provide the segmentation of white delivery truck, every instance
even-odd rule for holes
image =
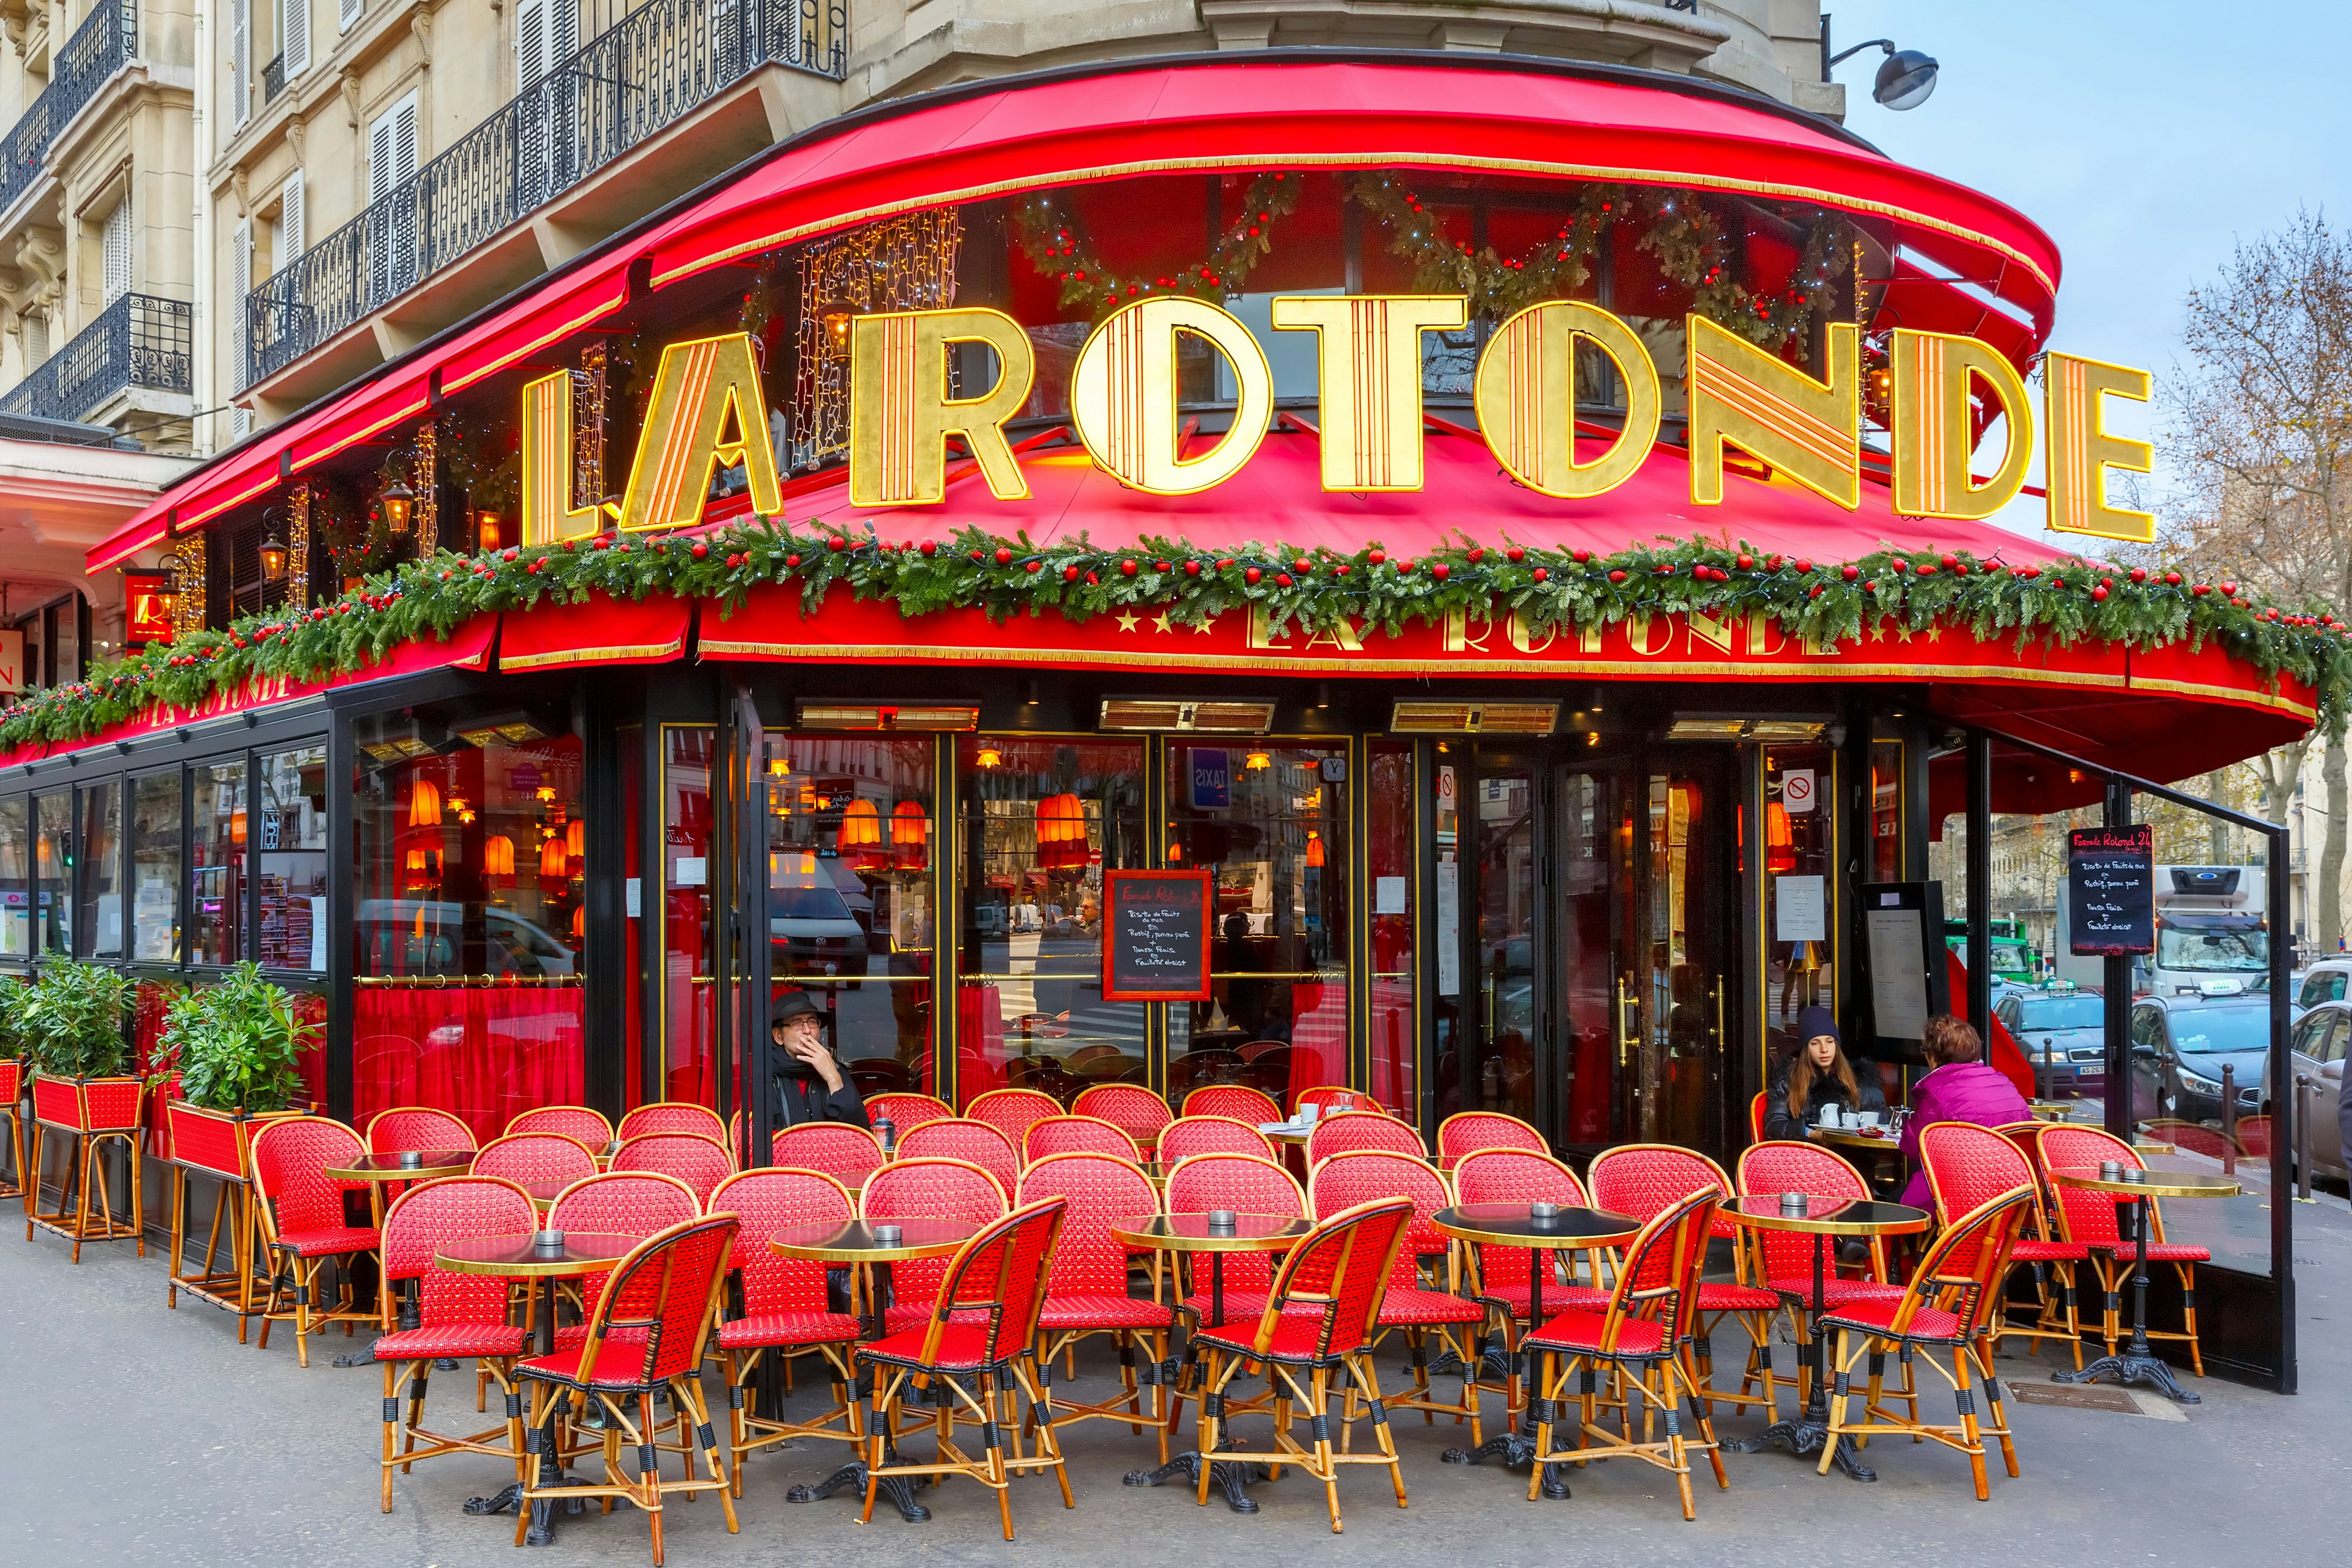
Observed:
[[[2264,867],[2158,865],[2152,868],[2157,945],[2154,954],[2133,959],[2133,995],[2232,995],[2267,988],[2269,970],[2266,878]],[[2063,875],[2057,891],[2056,974],[2083,986],[2099,986],[2104,979],[2103,961],[2095,956],[2076,956],[2071,951],[2068,890]]]

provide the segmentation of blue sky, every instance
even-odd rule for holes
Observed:
[[[2210,278],[2237,240],[2282,225],[2303,205],[2352,222],[2352,103],[2342,88],[2343,61],[2352,55],[2352,5],[2344,0],[2300,0],[2261,6],[2172,0],[1828,0],[1836,49],[1883,36],[1936,57],[1942,69],[1934,97],[1907,113],[1883,110],[1868,96],[1880,51],[1854,56],[1834,72],[1848,88],[1848,125],[1896,159],[1958,181],[2011,204],[2053,236],[2065,261],[2053,346],[2166,374],[2178,349],[2181,298],[2192,282]],[[2147,433],[2118,416],[2117,430]]]

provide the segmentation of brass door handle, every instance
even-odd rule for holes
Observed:
[[[1633,1026],[1628,1021],[1629,1013],[1635,1008],[1634,999],[1629,994],[1625,977],[1621,974],[1617,980],[1616,1013],[1618,1054],[1618,1065],[1622,1068],[1629,1065],[1633,1041]]]
[[[1718,976],[1714,980],[1713,990],[1716,1017],[1715,1042],[1719,1054],[1727,1048],[1727,1037],[1725,1026],[1724,988],[1722,978]]]

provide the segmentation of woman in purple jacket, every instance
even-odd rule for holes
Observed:
[[[1923,1053],[1931,1069],[1913,1086],[1909,1113],[1899,1146],[1906,1158],[1917,1165],[1919,1135],[1927,1125],[1940,1121],[1966,1121],[1994,1128],[2032,1119],[2026,1102],[2005,1074],[1981,1060],[1982,1046],[1979,1033],[1965,1020],[1945,1014],[1929,1018],[1924,1029]],[[1900,1200],[1906,1205],[1932,1209],[1932,1194],[1924,1169],[1915,1171]]]

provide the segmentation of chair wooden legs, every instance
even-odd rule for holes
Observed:
[[[731,1498],[741,1498],[744,1459],[758,1449],[800,1437],[842,1440],[861,1447],[864,1440],[860,1404],[849,1387],[849,1373],[842,1347],[824,1343],[815,1346],[753,1347],[724,1352],[729,1399],[729,1436],[727,1445]],[[814,1351],[822,1356],[833,1384],[834,1397],[831,1406],[811,1422],[783,1422],[755,1415],[750,1410],[752,1379],[761,1359],[771,1348],[778,1349],[783,1368],[790,1370],[793,1357],[786,1351]]]
[[[1728,1478],[1712,1426],[1703,1384],[1688,1347],[1653,1362],[1620,1362],[1613,1358],[1544,1352],[1530,1397],[1541,1400],[1545,1415],[1535,1422],[1537,1447],[1528,1496],[1531,1501],[1545,1494],[1551,1464],[1571,1456],[1556,1443],[1566,1436],[1569,1375],[1578,1374],[1580,1414],[1573,1458],[1580,1466],[1591,1458],[1620,1455],[1639,1458],[1674,1474],[1684,1519],[1696,1521],[1695,1500],[1690,1482],[1690,1453],[1695,1447],[1706,1453],[1719,1489],[1728,1489]],[[1606,1367],[1625,1391],[1620,1429],[1613,1433],[1598,1422],[1598,1377]],[[1633,1411],[1637,1402],[1643,1408],[1643,1436],[1637,1441],[1633,1435]],[[1685,1415],[1696,1429],[1696,1437],[1684,1432]]]
[[[661,1426],[654,1411],[652,1388],[604,1391],[583,1396],[565,1385],[534,1381],[530,1422],[545,1434],[560,1429],[557,1407],[593,1398],[602,1406],[605,1424],[602,1435],[603,1482],[539,1484],[538,1468],[529,1458],[524,1462],[525,1481],[517,1510],[516,1545],[523,1545],[534,1503],[572,1498],[599,1500],[606,1514],[615,1500],[627,1500],[647,1515],[655,1564],[666,1560],[662,1516],[666,1496],[716,1491],[730,1534],[740,1531],[730,1488],[728,1465],[695,1373],[670,1380],[665,1387],[673,1411],[692,1424],[692,1437],[682,1458],[685,1474],[680,1479],[665,1480],[660,1474]],[[699,1451],[708,1476],[698,1479],[694,1477],[694,1454]]]
[[[509,1458],[520,1484],[529,1480],[523,1438],[522,1396],[511,1378],[512,1357],[484,1358],[480,1364],[505,1392],[505,1425],[465,1436],[444,1436],[423,1428],[421,1422],[431,1360],[383,1363],[383,1404],[381,1508],[386,1514],[392,1512],[394,1469],[407,1475],[415,1461],[462,1450]],[[401,1396],[404,1387],[407,1397],[405,1420],[401,1419]]]
[[[1302,1368],[1277,1362],[1262,1363],[1213,1347],[1209,1351],[1202,1386],[1195,1502],[1205,1507],[1213,1479],[1212,1455],[1219,1463],[1266,1464],[1277,1479],[1284,1466],[1295,1466],[1324,1483],[1332,1532],[1344,1530],[1337,1487],[1339,1467],[1349,1464],[1381,1465],[1388,1469],[1399,1508],[1410,1504],[1385,1404],[1368,1352],[1344,1356],[1338,1367],[1312,1364]],[[1266,1370],[1272,1404],[1273,1435],[1268,1449],[1250,1452],[1232,1446],[1223,1412],[1232,1407],[1226,1392],[1238,1373],[1261,1365]],[[1359,1455],[1334,1447],[1329,1432],[1329,1402],[1334,1393],[1362,1398],[1372,1420],[1378,1452]],[[1311,1445],[1299,1443],[1292,1429],[1302,1417],[1307,1422]]]
[[[1948,1347],[1953,1362],[1949,1372],[1935,1355],[1920,1357],[1952,1386],[1958,1419],[1946,1425],[1920,1421],[1915,1396],[1908,1416],[1898,1416],[1879,1404],[1878,1373],[1874,1366],[1862,1419],[1850,1418],[1852,1370],[1865,1352],[1877,1361],[1887,1344],[1902,1342],[1841,1329],[1832,1358],[1833,1382],[1829,1405],[1828,1433],[1818,1471],[1826,1476],[1841,1441],[1853,1441],[1859,1448],[1872,1432],[1906,1432],[1916,1441],[1931,1439],[1968,1455],[1978,1500],[1990,1498],[1983,1440],[1988,1435],[1998,1438],[2008,1474],[2013,1478],[2021,1474],[1996,1376],[1992,1372],[1990,1338],[1975,1344],[1936,1344],[1939,1352]],[[1978,1383],[1980,1377],[1987,1413],[1981,1421],[1977,1412]]]
[[[1009,1492],[1010,1477],[1018,1471],[1049,1468],[1055,1474],[1066,1508],[1076,1507],[1060,1446],[1050,1387],[1033,1369],[1034,1350],[993,1370],[951,1375],[887,1364],[876,1364],[875,1420],[865,1436],[868,1477],[860,1521],[869,1522],[884,1480],[890,1477],[964,1475],[995,1490],[1005,1540],[1014,1540]],[[885,1457],[891,1438],[916,1436],[923,1424],[901,1425],[902,1405],[919,1386],[936,1408],[930,1426],[936,1454],[927,1462],[898,1454],[897,1463],[886,1465]],[[954,1432],[959,1425],[980,1426],[984,1452],[975,1457],[959,1447]],[[1024,1431],[1034,1433],[1036,1452],[1024,1453]],[[1024,1396],[1030,1408],[1025,1418],[1018,1406]]]

